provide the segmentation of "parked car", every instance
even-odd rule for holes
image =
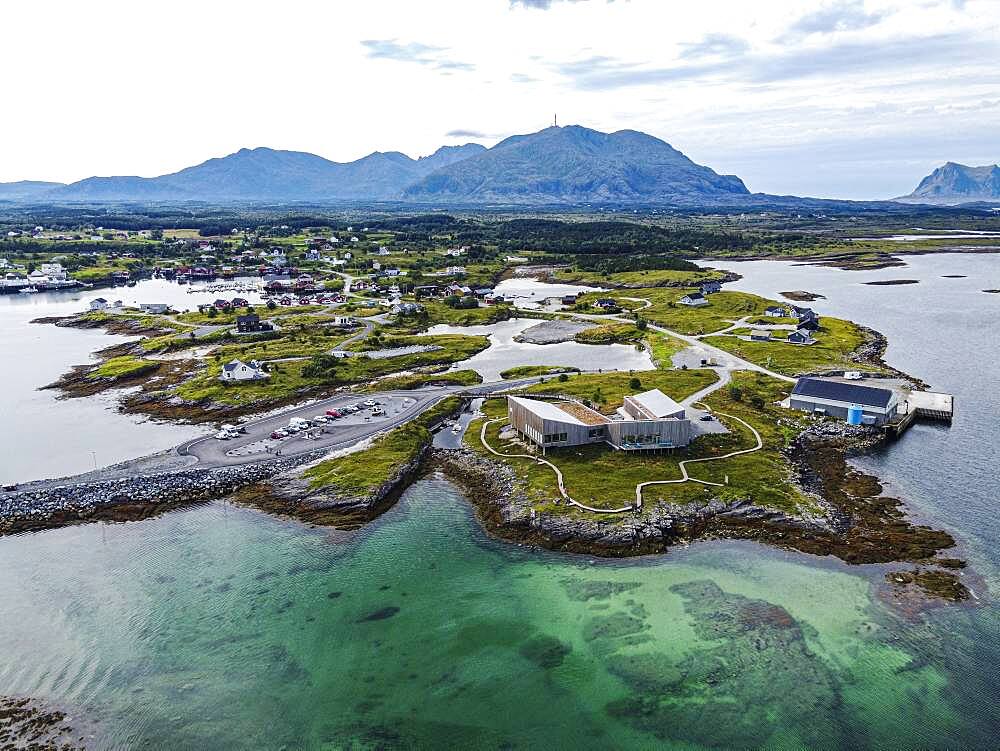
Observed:
[[[704,414],[706,415],[702,415],[699,419],[701,421],[711,421],[715,418],[710,414]]]
[[[227,431],[233,433],[239,434],[246,433],[245,427],[231,424],[223,424],[220,429],[222,431]]]
[[[330,418],[325,415],[317,415],[312,419],[312,423],[321,425],[327,423]]]
[[[288,436],[289,434],[284,430],[276,430],[271,433],[270,436],[271,439],[279,440]]]
[[[218,440],[228,440],[233,438],[235,434],[228,431],[220,431],[214,435],[214,438]]]
[[[335,409],[330,409],[326,411],[326,415],[333,418],[338,418],[342,416],[342,414],[339,410]]]
[[[368,400],[363,403],[363,406],[367,408],[371,408],[377,406],[377,402],[373,400]]]

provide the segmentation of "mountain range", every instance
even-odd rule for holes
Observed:
[[[972,167],[952,162],[947,162],[922,180],[912,193],[896,200],[911,203],[957,205],[971,202],[1000,200],[1000,165],[991,165]]]
[[[116,176],[92,177],[69,184],[28,181],[0,184],[0,200],[38,203],[161,202],[252,203],[393,202],[406,204],[539,206],[543,205],[710,206],[824,209],[836,205],[892,208],[888,202],[862,204],[750,193],[739,177],[721,174],[696,163],[661,139],[631,129],[605,133],[572,124],[509,137],[490,148],[474,143],[442,147],[429,156],[414,159],[398,151],[375,152],[353,162],[337,163],[311,153],[264,148],[246,149],[159,177]],[[949,162],[924,179],[912,194],[895,200],[902,203],[958,204],[1000,198],[1000,167],[969,167]]]
[[[750,193],[738,177],[722,175],[695,163],[660,139],[630,129],[608,134],[578,126],[553,127],[532,134],[513,136],[488,149],[476,143],[442,147],[428,157],[413,159],[399,152],[376,152],[353,162],[337,163],[309,153],[260,148],[246,149],[169,174],[150,178],[130,176],[92,177],[71,184],[33,183],[0,183],[0,199],[55,202],[188,201],[229,202],[262,201],[389,201],[473,204],[627,203],[631,204],[704,203]]]

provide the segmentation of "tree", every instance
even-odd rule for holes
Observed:
[[[636,323],[636,328],[641,331],[646,331],[648,325],[646,320],[642,318],[637,318]]]
[[[208,308],[207,313],[208,317],[212,318],[216,317],[218,313],[217,309],[213,306]]]
[[[569,380],[569,376],[565,373],[560,373],[557,380],[560,382],[565,382]]]
[[[640,379],[637,377],[632,377],[629,381],[629,388],[634,391],[639,391],[642,387]]]
[[[755,395],[751,397],[750,401],[753,407],[759,410],[763,410],[765,406],[765,401],[760,395]]]
[[[729,394],[732,399],[737,402],[742,401],[743,395],[743,391],[740,387],[732,384],[729,388]]]
[[[276,309],[277,305],[273,299],[269,299],[266,304],[268,309],[272,310]]]

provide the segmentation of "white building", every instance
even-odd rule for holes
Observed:
[[[102,297],[98,297],[89,303],[90,310],[94,311],[105,310],[109,307],[109,303],[106,299]]]
[[[237,358],[223,366],[219,379],[225,382],[243,382],[261,380],[268,378],[269,374],[262,370],[260,364],[255,359],[249,363],[244,363]]]
[[[709,301],[699,292],[695,292],[684,295],[679,301],[678,299],[678,304],[687,306],[698,307],[708,305]]]

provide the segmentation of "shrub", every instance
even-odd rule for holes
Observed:
[[[742,401],[743,395],[743,390],[739,386],[733,385],[729,387],[729,397],[735,401]]]

